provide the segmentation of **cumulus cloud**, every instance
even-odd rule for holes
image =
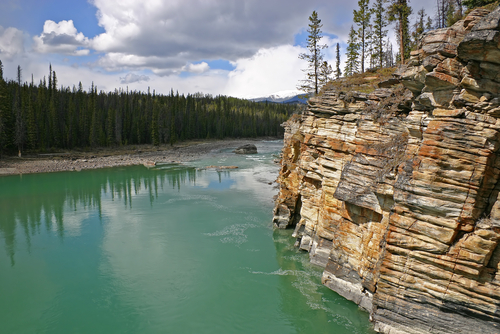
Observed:
[[[303,79],[304,74],[300,69],[305,67],[303,61],[298,59],[297,55],[306,50],[299,47],[295,47],[290,45],[286,45],[278,47],[259,50],[253,57],[239,59],[234,64],[236,68],[230,73],[227,85],[225,90],[225,94],[241,97],[250,98],[265,96],[278,91],[289,90],[295,86],[299,80]]]
[[[189,72],[199,74],[206,72],[210,69],[209,65],[206,62],[202,62],[198,64],[189,64],[183,67],[183,70]]]
[[[83,35],[83,33],[77,31],[72,20],[64,20],[57,23],[51,20],[46,20],[42,32],[39,36],[34,36],[33,39],[34,43],[33,48],[36,52],[43,53],[60,53],[68,55],[80,56],[89,54],[88,46],[89,42],[88,38]]]
[[[5,60],[12,60],[16,56],[20,54],[24,53],[24,43],[23,32],[15,28],[11,27],[5,29],[0,25],[0,56]]]
[[[91,44],[96,51],[111,54],[120,59],[119,64],[124,68],[141,69],[147,67],[155,71],[169,74],[179,70],[202,70],[201,66],[182,68],[186,63],[191,64],[203,59],[224,59],[232,61],[253,56],[258,50],[286,44],[293,44],[294,35],[300,31],[301,27],[307,26],[307,16],[317,7],[330,6],[329,1],[321,0],[313,3],[300,0],[290,0],[285,3],[276,1],[260,0],[249,1],[233,0],[214,0],[210,1],[194,0],[143,1],[135,0],[93,0],[93,4],[98,8],[98,19],[105,32],[92,39]]]
[[[128,73],[125,77],[120,77],[120,83],[123,84],[128,84],[138,82],[146,82],[150,80],[150,78],[146,75],[140,75],[132,73]]]
[[[267,96],[278,91],[293,89],[304,76],[302,70],[308,65],[296,57],[304,49],[293,46],[295,35],[306,31],[310,13],[315,9],[322,20],[324,33],[337,36],[338,40],[325,37],[323,41],[331,46],[325,52],[325,58],[334,66],[335,43],[340,41],[342,62],[345,58],[345,44],[352,21],[352,12],[357,6],[356,1],[330,0],[275,0],[248,0],[87,0],[97,8],[98,23],[104,31],[96,36],[86,36],[76,28],[71,16],[60,22],[46,20],[42,32],[33,38],[33,44],[23,43],[23,32],[15,28],[0,28],[0,57],[9,68],[5,73],[15,78],[15,69],[19,63],[26,74],[35,73],[35,78],[47,75],[50,53],[64,54],[68,61],[58,66],[51,57],[52,64],[57,70],[60,84],[71,85],[81,80],[86,88],[94,82],[103,90],[127,86],[131,89],[144,90],[149,86],[159,92],[168,93],[171,88],[184,93],[200,91],[213,94],[224,94],[241,97]],[[212,60],[231,61],[235,70],[214,70],[209,67]],[[14,13],[7,10],[7,3],[16,1],[7,0],[0,3],[0,19]],[[82,63],[71,56],[88,55],[92,49],[95,58],[83,58],[90,63]],[[429,9],[435,7],[435,0],[420,0],[419,5]],[[192,75],[180,75],[185,71]],[[36,52],[25,52],[31,48]]]

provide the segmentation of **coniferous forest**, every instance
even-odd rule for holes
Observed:
[[[3,76],[3,68],[0,60],[0,154],[22,152],[26,150],[35,151],[44,151],[58,149],[93,148],[98,147],[137,144],[173,144],[179,141],[194,139],[213,139],[271,136],[275,137],[282,136],[284,131],[280,125],[297,109],[296,105],[255,102],[231,97],[206,95],[200,93],[184,95],[171,91],[169,95],[161,95],[151,91],[145,92],[122,90],[110,92],[99,91],[94,84],[86,91],[82,85],[58,88],[56,72],[49,68],[48,80],[44,77],[38,84],[23,82],[21,68],[18,67],[17,80],[4,81]]]

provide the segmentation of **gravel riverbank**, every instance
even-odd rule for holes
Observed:
[[[6,175],[49,172],[68,171],[78,171],[84,169],[91,169],[143,164],[150,165],[157,163],[184,162],[200,159],[209,154],[223,149],[236,148],[242,145],[259,141],[260,139],[230,139],[228,140],[194,141],[180,143],[174,146],[166,145],[157,147],[150,145],[139,145],[126,147],[98,149],[90,152],[71,151],[63,152],[28,155],[20,157],[3,157],[0,161],[0,175]]]

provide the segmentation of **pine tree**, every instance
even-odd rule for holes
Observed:
[[[160,144],[160,140],[158,128],[159,108],[157,99],[153,99],[153,109],[152,116],[151,129],[152,143],[154,146],[158,146]]]
[[[425,30],[428,31],[432,30],[433,28],[433,22],[431,17],[429,15],[427,18]]]
[[[58,98],[57,83],[57,79],[56,72],[51,69],[52,75],[52,80],[49,80],[49,83],[53,86],[49,88],[51,92],[50,99],[50,105],[49,103],[51,121],[52,135],[51,139],[57,146],[61,141],[62,136],[61,136],[59,124],[60,120],[58,113]]]
[[[338,79],[341,77],[342,73],[340,67],[340,50],[339,43],[337,43],[336,46],[336,63],[335,78]]]
[[[322,49],[326,48],[328,46],[320,44],[322,36],[321,26],[322,27],[321,21],[318,17],[316,11],[313,11],[312,15],[308,18],[310,22],[308,32],[308,46],[307,44],[308,53],[301,53],[299,56],[300,59],[307,60],[308,64],[308,68],[303,72],[306,72],[306,78],[297,88],[305,92],[311,92],[318,94],[320,86],[319,78],[320,76],[320,67],[323,61]]]
[[[386,11],[384,5],[384,0],[375,0],[374,6],[371,10],[374,17],[373,28],[373,55],[376,61],[378,67],[383,67],[384,59],[384,40],[386,37],[388,32],[385,28],[389,25],[388,24],[386,16]]]
[[[344,71],[345,75],[349,76],[359,72],[359,45],[356,41],[356,32],[353,26],[351,27],[348,40],[347,53],[346,52],[347,58],[346,63]]]
[[[448,11],[447,9],[446,16],[446,25],[449,27],[462,18],[462,15],[461,6],[458,6],[453,0],[449,0]]]
[[[391,67],[395,65],[394,59],[394,55],[393,48],[392,44],[388,38],[385,43],[385,49],[386,51],[384,53],[384,67]]]
[[[37,133],[35,113],[35,109],[33,104],[34,98],[33,93],[34,89],[34,85],[33,74],[31,83],[29,87],[28,102],[27,111],[28,115],[27,116],[27,134],[28,144],[31,149],[35,149],[37,146]]]
[[[90,99],[88,100],[89,104],[88,109],[90,113],[91,117],[90,127],[89,132],[90,130],[90,135],[89,140],[91,147],[97,147],[99,138],[98,137],[99,131],[98,127],[99,127],[97,114],[96,101],[97,88],[95,87],[93,81],[92,83],[90,95]]]
[[[417,17],[414,26],[412,34],[411,34],[413,39],[412,42],[412,48],[415,49],[417,48],[417,45],[420,38],[425,31],[425,18],[426,16],[424,7],[417,12]]]
[[[25,140],[25,132],[24,111],[23,113],[24,106],[22,103],[22,97],[21,74],[21,68],[22,67],[18,66],[17,71],[17,89],[14,101],[13,109],[15,117],[15,143],[17,147],[20,156],[23,149],[24,144]]]
[[[462,3],[465,6],[469,9],[475,8],[477,7],[484,6],[491,3],[495,2],[497,0],[463,0]]]
[[[365,58],[367,46],[367,31],[370,24],[371,12],[369,8],[369,0],[359,0],[358,3],[359,9],[353,11],[354,17],[354,23],[359,27],[357,33],[359,40],[359,48],[361,52],[361,62],[360,60],[361,68],[361,72],[364,73]]]
[[[7,87],[6,83],[3,78],[3,65],[0,60],[0,159],[6,144],[7,137],[5,129],[7,114],[8,116],[8,111],[9,105],[7,93]]]
[[[320,72],[319,81],[321,86],[323,86],[328,83],[331,79],[331,75],[333,72],[333,70],[331,66],[327,61],[323,61],[323,62],[320,67]]]
[[[398,41],[400,48],[400,52],[399,54],[401,63],[403,64],[405,59],[409,58],[410,46],[409,21],[409,17],[412,12],[412,8],[408,6],[408,0],[391,0],[391,3],[388,8],[389,21],[396,21],[397,23],[396,27],[398,37]]]

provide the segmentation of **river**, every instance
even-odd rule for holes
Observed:
[[[278,193],[274,182],[280,168],[272,161],[281,149],[282,141],[262,141],[257,144],[259,155],[235,155],[228,150],[215,152],[205,159],[184,165],[169,164],[148,168],[142,166],[0,177],[0,333],[7,333],[333,333],[337,334],[372,333],[367,313],[320,284],[321,269],[308,263],[308,255],[294,248],[290,231],[273,230],[271,225],[273,197]],[[202,168],[211,165],[237,165],[239,169],[220,171]]]

